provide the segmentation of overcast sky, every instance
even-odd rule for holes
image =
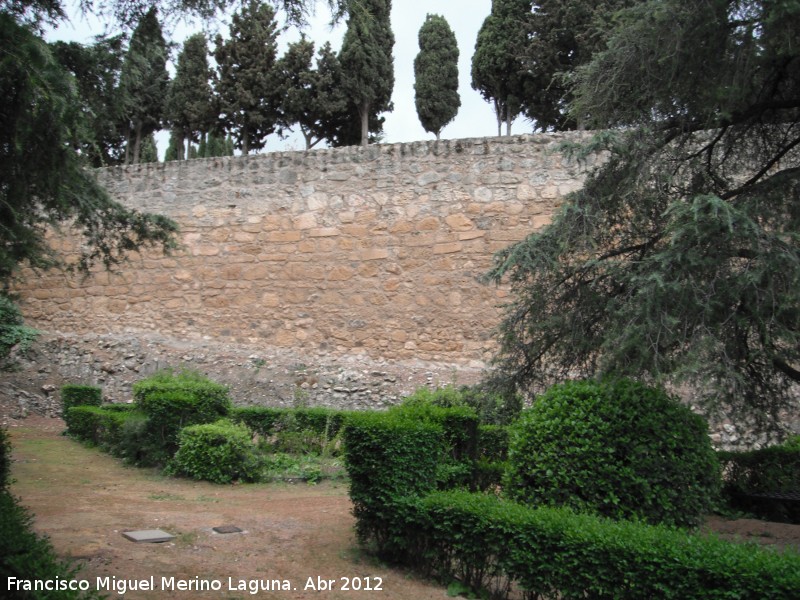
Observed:
[[[435,138],[434,134],[426,133],[420,124],[415,111],[413,62],[418,51],[418,32],[427,14],[439,14],[447,20],[457,39],[459,50],[459,88],[461,106],[455,120],[442,130],[442,139],[494,136],[498,131],[493,110],[470,85],[471,60],[478,30],[490,11],[492,0],[427,0],[423,3],[394,0],[391,16],[394,36],[395,85],[392,98],[395,107],[393,112],[385,114],[384,143],[408,142]],[[329,13],[324,2],[318,0],[316,13],[310,20],[310,25],[305,31],[308,38],[314,41],[317,49],[328,40],[337,51],[340,47],[345,28],[344,22],[331,31]],[[62,39],[90,43],[93,35],[101,33],[97,25],[80,16],[74,16],[71,22],[63,25],[49,35],[49,40]],[[301,135],[282,141],[274,134],[269,136],[266,150],[302,150],[304,146]],[[192,33],[200,30],[200,26],[181,24],[172,28],[165,28],[165,36],[180,45]],[[299,38],[299,32],[292,27],[280,37],[281,55],[288,43]],[[520,118],[513,124],[512,133],[526,133],[531,131],[530,123]],[[166,135],[159,135],[159,151],[163,157]],[[221,24],[219,31],[227,37],[227,24]]]

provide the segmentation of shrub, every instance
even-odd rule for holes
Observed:
[[[62,409],[62,413],[65,417],[68,410],[73,407],[78,406],[100,406],[102,403],[102,391],[99,387],[87,385],[68,384],[61,387]]]
[[[250,406],[246,407],[236,407],[231,410],[230,415],[231,420],[247,425],[251,430],[260,435],[267,437],[273,434],[276,427],[276,423],[280,421],[286,413],[287,409],[256,406]]]
[[[394,416],[420,422],[432,423],[441,426],[444,444],[437,468],[437,481],[440,490],[473,485],[474,468],[477,455],[478,421],[477,416],[473,408],[466,406],[443,407],[433,403],[424,398],[417,397],[414,401],[390,408],[388,412]]]
[[[393,528],[393,519],[402,509],[407,497],[426,493],[435,487],[438,460],[442,450],[443,434],[441,426],[432,422],[415,421],[398,414],[376,412],[350,413],[344,428],[345,465],[350,479],[350,495],[356,520],[356,534],[362,543],[375,542],[379,553],[387,557],[397,559],[405,554],[405,546]]]
[[[299,408],[244,407],[232,409],[230,416],[233,421],[243,423],[263,438],[271,440],[273,449],[278,452],[321,454],[325,452],[336,452],[333,447],[342,428],[347,412],[323,407]]]
[[[506,461],[508,454],[509,434],[509,430],[507,426],[497,425],[481,425],[478,427],[477,452],[478,456],[489,461]]]
[[[171,371],[163,371],[133,385],[134,398],[139,409],[147,415],[149,420],[147,426],[156,443],[161,445],[164,454],[168,457],[174,454],[178,446],[178,436],[181,429],[190,425],[213,422],[227,415],[232,407],[227,387],[216,383],[197,373],[186,371],[176,374]]]
[[[80,440],[92,444],[97,444],[99,441],[99,426],[101,417],[104,413],[102,408],[98,406],[79,405],[68,408],[65,414],[65,420],[67,427],[67,434]]]
[[[180,431],[179,447],[167,468],[168,473],[187,476],[195,479],[206,480],[216,483],[227,483],[238,479],[250,481],[257,477],[257,460],[250,432],[245,426],[235,424],[228,420],[220,420],[216,422],[189,426]]]
[[[800,509],[795,502],[786,502],[778,499],[758,498],[752,495],[779,492],[800,492],[800,450],[791,439],[788,443],[747,452],[719,452],[718,457],[721,464],[723,476],[723,495],[728,505],[737,510],[743,510],[773,520],[800,524]]]
[[[602,381],[576,381],[554,386],[538,398],[511,429],[508,475],[505,482],[508,496],[520,502],[535,505],[568,506],[580,511],[591,511],[617,519],[643,519],[648,522],[695,526],[716,502],[719,490],[719,466],[709,438],[705,421],[662,391],[630,380],[606,380]]]
[[[472,408],[481,424],[505,425],[511,423],[518,417],[522,407],[522,397],[517,393],[487,382],[473,386],[464,386],[457,388],[453,384],[432,390],[426,387],[419,388],[411,395],[404,399],[403,406],[412,406],[421,404],[438,406],[443,408],[466,407]]]
[[[526,591],[526,597],[618,599],[752,598],[793,599],[800,588],[800,556],[795,552],[727,542],[710,536],[700,536],[682,530],[625,521],[618,522],[592,515],[575,513],[568,509],[525,507],[490,496],[451,491],[433,493],[409,505],[405,512],[397,516],[395,525],[408,545],[416,549],[413,562],[442,577],[456,577],[474,589],[483,589],[493,583],[498,596],[503,597],[511,583]]]
[[[5,293],[0,293],[0,364],[3,364],[15,348],[24,353],[30,346],[38,335],[37,330],[25,326],[23,317],[17,305]]]

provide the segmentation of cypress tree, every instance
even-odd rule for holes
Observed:
[[[181,140],[197,141],[209,128],[214,117],[210,80],[212,72],[208,64],[208,49],[204,33],[198,33],[187,39],[178,58],[175,77],[170,85],[166,105],[166,117],[173,131],[180,136]]]
[[[442,129],[455,118],[461,103],[458,91],[458,62],[459,52],[455,36],[448,23],[442,16],[429,14],[420,29],[418,38],[420,50],[414,61],[415,85],[415,103],[418,116],[425,131],[434,133],[438,141]]]
[[[273,8],[256,0],[250,0],[241,10],[233,15],[228,41],[218,35],[216,39],[215,57],[218,67],[218,76],[216,90],[220,105],[223,126],[235,136],[235,145],[245,154],[265,147],[265,137],[276,130],[280,114],[280,93],[275,70],[277,51],[277,25]]]
[[[157,16],[156,8],[151,8],[140,20],[132,35],[121,73],[120,90],[124,122],[128,132],[128,144],[126,148],[126,163],[139,162],[141,142],[148,135],[160,129],[164,114],[165,99],[169,83],[169,76],[166,68],[167,48]]]
[[[390,0],[365,0],[351,7],[340,55],[343,78],[343,88],[357,112],[360,124],[360,145],[367,145],[370,128],[370,119],[381,113],[392,110],[391,98],[394,82],[392,50],[394,45],[394,35],[391,29],[390,18],[391,4]]]
[[[510,135],[511,123],[520,114],[529,83],[522,57],[528,43],[528,24],[531,12],[531,0],[493,0],[491,12],[482,25],[479,31],[472,60],[472,88],[480,92],[485,101],[493,103],[498,125],[498,135],[501,135],[502,122],[506,124],[506,134]]]

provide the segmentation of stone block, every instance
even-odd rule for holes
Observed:
[[[338,236],[340,233],[339,229],[334,227],[324,227],[320,228],[314,228],[309,231],[309,236],[314,237],[329,237]]]
[[[279,243],[296,242],[301,239],[301,235],[300,231],[275,231],[266,233],[266,239],[268,242]]]
[[[433,249],[433,253],[438,255],[440,254],[444,254],[460,252],[464,246],[459,242],[450,242],[448,243],[436,244]]]
[[[445,217],[445,221],[450,228],[456,231],[466,231],[474,228],[474,222],[469,218],[466,215],[458,213]]]
[[[441,224],[439,218],[435,216],[428,216],[423,218],[416,223],[416,231],[434,231],[439,229]]]
[[[358,259],[366,261],[376,260],[380,260],[388,258],[389,254],[388,249],[384,248],[369,248],[362,251],[359,255]]]

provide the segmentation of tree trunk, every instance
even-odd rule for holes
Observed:
[[[361,146],[367,147],[368,143],[368,123],[370,103],[366,101],[361,104],[359,111],[361,123]]]
[[[134,146],[133,151],[133,164],[139,164],[140,160],[140,155],[142,132],[142,125],[141,121],[136,123],[135,136]]]

